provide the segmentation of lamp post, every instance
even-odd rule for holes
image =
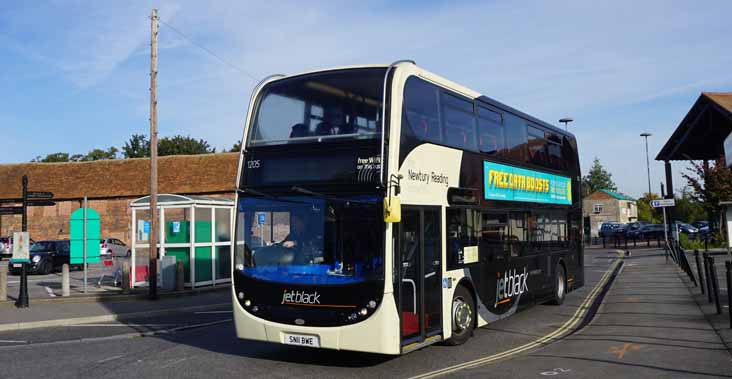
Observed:
[[[560,123],[564,123],[565,127],[565,131],[569,130],[568,129],[567,127],[568,123],[575,121],[572,118],[566,117],[559,120]]]
[[[648,142],[647,144],[648,137],[652,135],[651,133],[645,132],[640,134],[640,136],[645,138],[646,157],[647,165],[648,188],[648,196],[650,196],[651,192],[650,173],[650,169],[648,153]]]

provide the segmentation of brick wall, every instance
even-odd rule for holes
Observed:
[[[28,230],[33,240],[60,239],[66,239],[70,238],[69,221],[71,213],[82,206],[82,201],[76,200],[58,201],[55,206],[43,207],[28,207]],[[129,246],[131,242],[131,218],[132,214],[129,204],[137,198],[114,198],[110,199],[97,199],[89,201],[89,207],[98,211],[101,218],[101,234],[103,238],[116,238],[122,240]],[[0,236],[11,236],[14,231],[21,231],[21,215],[9,216],[0,216]],[[233,198],[229,194],[199,194],[214,198]]]

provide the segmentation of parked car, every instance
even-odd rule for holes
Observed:
[[[699,233],[702,234],[706,234],[710,232],[711,230],[710,223],[707,221],[698,221],[691,224],[693,227],[697,228]]]
[[[691,225],[686,223],[676,221],[672,226],[671,231],[675,236],[677,227],[679,232],[687,235],[689,239],[693,239],[697,238],[699,234],[699,230]]]
[[[623,224],[621,224],[617,222],[605,222],[603,223],[602,223],[600,228],[598,232],[598,234],[600,238],[609,237],[613,235],[614,235],[614,233],[615,229],[622,225]]]
[[[0,259],[4,256],[9,257],[12,253],[12,237],[7,236],[9,237],[0,237]],[[30,239],[30,245],[31,247],[34,243],[33,239]]]
[[[639,238],[642,239],[651,239],[662,238],[664,237],[665,225],[663,224],[646,224],[641,227]]]
[[[100,256],[105,257],[127,257],[131,255],[131,250],[121,240],[113,238],[100,239]]]
[[[31,263],[28,266],[29,273],[47,274],[61,268],[62,264],[70,264],[70,240],[46,240],[35,242],[30,248],[29,254]],[[9,270],[11,274],[20,274],[22,265],[18,264],[9,264]]]
[[[637,222],[632,222],[627,224],[625,228],[625,234],[627,238],[632,238],[630,239],[637,238],[635,239],[640,238],[642,229],[646,225],[648,225],[648,223],[644,221],[635,221]]]
[[[8,255],[12,253],[11,237],[0,237],[0,257],[1,259],[3,255]]]

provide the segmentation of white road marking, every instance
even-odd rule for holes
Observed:
[[[182,357],[184,358],[181,358],[174,360],[173,361],[162,366],[159,366],[159,368],[167,368],[187,360],[187,357]]]
[[[0,340],[0,343],[11,343],[26,344],[27,342],[28,341],[12,340]]]
[[[204,311],[194,312],[194,314],[220,314],[227,313],[231,313],[234,311],[229,310],[227,311]]]
[[[46,286],[45,289],[49,296],[52,297],[56,297],[56,296],[53,291],[50,287]]]
[[[125,355],[117,355],[119,356],[115,356],[104,359],[97,361],[97,363],[102,363],[110,361],[123,357]]]

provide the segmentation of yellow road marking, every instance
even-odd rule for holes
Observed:
[[[624,343],[624,347],[610,347],[609,352],[613,354],[617,354],[618,359],[622,359],[626,353],[627,353],[633,350],[639,350],[642,346],[634,343]]]
[[[433,378],[462,370],[476,367],[518,354],[523,352],[546,344],[560,338],[580,322],[601,290],[609,279],[610,274],[614,271],[621,261],[617,259],[605,273],[575,312],[572,317],[556,330],[534,341],[503,352],[466,362],[458,364],[430,372],[411,377],[408,379],[424,379]]]

